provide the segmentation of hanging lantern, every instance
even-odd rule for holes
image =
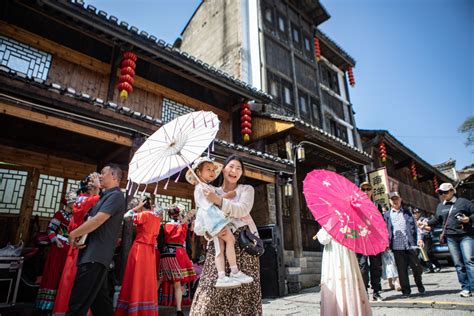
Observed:
[[[314,39],[314,46],[316,58],[317,61],[319,62],[321,55],[320,47],[320,43],[318,37],[315,36]]]
[[[252,133],[251,126],[252,128],[251,119],[251,112],[249,104],[245,103],[241,104],[241,113],[240,111],[241,117],[241,133],[243,137],[244,142],[248,142],[250,140],[250,136]]]
[[[378,147],[379,147],[380,158],[381,158],[382,163],[385,163],[387,159],[387,156],[386,147],[383,139],[381,139]]]
[[[121,63],[121,67],[119,80],[118,89],[120,93],[120,97],[126,99],[129,94],[133,92],[133,87],[135,72],[137,57],[133,52],[128,51],[124,53]]]
[[[353,72],[352,67],[348,67],[348,72],[349,82],[352,87],[356,86],[355,85],[355,81]]]
[[[411,175],[413,180],[416,181],[417,179],[417,174],[416,165],[414,161],[412,160],[410,165],[410,169]]]
[[[435,192],[436,193],[438,188],[439,188],[438,178],[435,176],[433,178],[433,184]]]
[[[293,189],[292,180],[293,179],[289,178],[284,186],[284,196],[288,198],[292,198],[293,196]]]

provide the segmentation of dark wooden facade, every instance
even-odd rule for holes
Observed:
[[[368,172],[381,168],[386,168],[388,177],[395,179],[398,183],[398,190],[405,205],[412,209],[417,208],[423,211],[428,215],[432,214],[436,211],[436,207],[439,202],[439,198],[437,194],[434,179],[436,177],[439,184],[452,181],[446,175],[425,161],[404,145],[386,130],[359,130],[365,150],[373,155],[373,163],[368,166]],[[379,145],[382,139],[385,145],[387,154],[386,162],[382,162]],[[415,181],[410,168],[412,161],[416,166],[417,176]]]
[[[90,6],[86,8],[79,2],[55,1],[11,1],[0,2],[0,40],[2,44],[0,72],[0,100],[2,135],[0,139],[2,188],[0,185],[0,244],[20,239],[27,240],[33,229],[32,220],[36,214],[40,221],[39,229],[44,230],[50,217],[59,205],[60,198],[88,173],[98,170],[105,164],[111,162],[117,163],[126,171],[130,157],[149,135],[175,116],[194,110],[211,110],[219,116],[221,126],[213,155],[220,161],[233,152],[243,156],[247,164],[246,177],[265,194],[277,181],[277,171],[292,172],[293,167],[289,161],[235,144],[230,113],[242,102],[250,99],[264,103],[270,100],[269,96],[224,73],[220,72],[158,40],[153,36],[141,32]],[[138,59],[133,93],[125,100],[120,99],[116,87],[122,51],[132,50],[138,55]],[[178,201],[192,204],[193,187],[181,179],[178,183],[170,182],[167,190],[159,186],[157,200],[162,203]],[[260,206],[268,204],[262,195]],[[261,215],[261,224],[265,224],[265,216]]]

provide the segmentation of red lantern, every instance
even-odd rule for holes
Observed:
[[[137,68],[136,67],[136,63],[133,60],[129,59],[123,59],[121,65],[121,67],[126,68],[124,67],[129,67],[133,69]]]
[[[321,55],[319,39],[316,37],[314,37],[314,46],[316,58],[317,61],[319,62]]]
[[[121,75],[119,78],[119,82],[126,82],[132,85],[133,85],[134,81],[134,78],[132,76],[128,75]]]
[[[417,179],[417,174],[416,165],[414,161],[412,160],[410,165],[410,169],[411,175],[413,180],[416,181]]]
[[[240,113],[242,116],[245,115],[251,116],[251,112],[250,109],[246,108],[242,110],[241,111]]]
[[[133,68],[129,67],[124,67],[126,68],[121,68],[121,72],[120,70],[121,75],[128,75],[132,77],[136,76],[135,75],[135,72]]]
[[[387,158],[386,145],[385,147],[384,141],[382,138],[381,140],[378,147],[379,147],[379,151],[381,160],[384,164],[386,162]]]
[[[241,123],[241,128],[247,128],[251,129],[252,125],[249,121],[245,121]]]
[[[349,67],[347,71],[348,71],[349,82],[352,87],[356,86],[355,85],[355,81],[353,73],[352,67]]]
[[[240,111],[241,117],[241,133],[243,137],[244,142],[248,142],[250,140],[250,136],[252,133],[251,126],[252,128],[251,119],[251,112],[249,104],[245,103],[242,103],[240,107],[241,107],[241,113]]]
[[[119,80],[118,89],[120,93],[120,97],[127,98],[129,94],[133,92],[133,88],[137,56],[132,52],[129,51],[124,53],[121,63],[121,67]]]
[[[439,189],[439,186],[438,179],[435,175],[433,179],[433,184],[435,192],[436,194],[438,187]]]

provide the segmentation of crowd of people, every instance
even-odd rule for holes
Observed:
[[[177,204],[161,207],[152,205],[150,199],[139,200],[127,211],[125,198],[120,188],[122,172],[118,166],[111,164],[104,167],[100,174],[91,174],[82,181],[78,190],[67,194],[64,209],[55,214],[48,228],[52,243],[37,299],[37,308],[51,311],[56,315],[158,315],[158,304],[176,306],[177,315],[182,315],[182,304],[191,304],[191,315],[218,314],[262,314],[259,258],[253,254],[240,248],[238,240],[241,233],[246,230],[258,237],[257,228],[250,214],[254,201],[254,188],[243,183],[244,165],[239,156],[232,155],[221,165],[206,157],[197,159],[186,175],[186,180],[195,186],[194,195],[197,213],[191,225],[189,221],[195,214],[191,211],[185,216],[183,207]],[[474,207],[470,201],[455,196],[457,190],[450,184],[444,183],[437,189],[443,200],[431,218],[423,217],[419,209],[413,212],[402,206],[402,198],[398,192],[389,192],[390,209],[378,206],[387,226],[389,247],[382,253],[371,256],[357,254],[337,242],[322,228],[316,236],[324,246],[321,281],[321,315],[371,315],[368,289],[372,289],[372,301],[383,301],[381,279],[386,279],[390,288],[398,290],[404,298],[411,296],[409,273],[410,268],[420,296],[426,292],[422,279],[423,272],[439,272],[442,267],[433,255],[431,231],[437,225],[442,227],[441,242],[447,242],[461,286],[461,297],[470,297],[474,287],[473,231]],[[186,250],[189,230],[205,239],[207,249],[199,281],[191,303],[189,295],[183,300],[183,287],[188,292],[196,283],[197,271]],[[129,239],[130,249],[122,259],[124,266],[120,291],[114,303],[115,282],[111,270],[115,250],[122,229],[122,248]],[[372,198],[372,187],[368,181],[359,186],[368,197]],[[170,220],[161,224],[164,212]],[[420,261],[419,249],[424,255]],[[136,232],[133,239],[133,226]]]
[[[177,315],[182,315],[182,304],[191,305],[191,314],[223,313],[228,314],[262,314],[259,268],[259,258],[239,249],[238,236],[246,228],[258,237],[258,233],[250,213],[253,205],[254,191],[252,186],[242,184],[245,165],[239,156],[232,155],[221,165],[206,157],[198,159],[187,174],[186,179],[196,187],[195,195],[197,210],[196,220],[189,222],[195,213],[177,204],[162,207],[151,204],[151,199],[134,200],[128,212],[125,199],[120,187],[122,172],[118,166],[111,164],[104,167],[100,174],[94,173],[83,179],[77,192],[68,193],[64,209],[56,213],[50,223],[49,232],[52,245],[45,267],[42,284],[37,298],[37,307],[57,315],[158,315],[158,304],[176,306]],[[189,293],[197,278],[196,269],[189,257],[186,247],[190,229],[204,238],[207,243],[200,279],[191,304]],[[119,240],[125,248],[128,242],[130,247],[125,256],[123,273],[120,291],[114,302],[115,278],[113,257]],[[210,184],[222,171],[217,187]],[[166,224],[161,223],[164,212],[169,216]],[[183,289],[189,294],[184,297]]]
[[[318,232],[317,238],[324,246],[321,279],[321,315],[372,315],[368,299],[368,289],[370,284],[374,301],[383,301],[381,278],[387,279],[389,287],[401,292],[401,298],[408,298],[412,295],[409,277],[410,268],[419,294],[424,296],[426,292],[422,279],[423,272],[433,273],[441,271],[441,266],[433,254],[433,242],[431,232],[435,226],[441,225],[442,231],[440,238],[440,243],[447,243],[457,274],[461,289],[459,295],[464,298],[471,297],[474,286],[474,246],[473,241],[474,203],[456,196],[456,190],[451,183],[442,183],[437,191],[442,201],[437,207],[435,214],[431,218],[423,217],[420,210],[416,209],[412,213],[409,209],[402,206],[402,198],[398,192],[389,192],[390,208],[383,208],[374,203],[382,213],[388,230],[388,247],[383,253],[371,256],[357,255],[359,268],[354,270],[356,254],[338,243],[323,229]],[[359,188],[370,198],[372,197],[372,187],[369,182],[363,182]]]

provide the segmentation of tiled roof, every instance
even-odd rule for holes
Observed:
[[[320,128],[302,120],[298,118],[287,116],[277,114],[261,113],[257,114],[259,115],[284,121],[291,122],[299,124],[316,132],[327,139],[337,143],[348,148],[349,149],[354,151],[370,159],[372,159],[371,155],[358,148],[327,132]]]
[[[343,48],[334,41],[327,35],[325,33],[318,29],[316,29],[316,36],[320,39],[326,42],[342,56],[343,56],[350,65],[352,67],[354,67],[356,63],[355,59],[348,54]]]
[[[264,99],[268,102],[272,100],[272,96],[236,78],[221,70],[202,61],[187,53],[182,51],[151,34],[134,26],[130,26],[127,22],[121,21],[116,17],[91,5],[86,6],[83,0],[70,0],[65,2],[61,2],[50,0],[44,0],[42,4],[63,9],[64,13],[70,15],[74,14],[73,10],[66,10],[75,8],[80,9],[79,13],[86,14],[95,18],[99,18],[111,30],[115,30],[119,29],[125,39],[126,38],[140,41],[146,45],[147,49],[151,49],[159,57],[165,55],[170,58],[166,61],[173,63],[179,67],[183,65],[183,62],[191,64],[194,68],[194,71],[208,74],[220,80],[224,83],[243,89],[252,96]]]
[[[446,179],[446,175],[444,174],[438,169],[424,160],[413,151],[392,135],[389,131],[385,130],[376,130],[358,129],[360,134],[371,135],[383,135],[384,139],[403,152],[410,158],[414,159],[419,164],[436,175],[437,175],[439,179]]]
[[[159,126],[163,125],[163,123],[160,119],[147,115],[143,114],[128,107],[118,105],[112,102],[106,102],[99,98],[95,98],[85,93],[76,90],[70,87],[62,86],[57,83],[53,83],[49,84],[44,80],[36,78],[31,78],[20,72],[15,71],[5,66],[0,66],[0,75],[5,75],[15,80],[20,80],[55,93],[62,95],[103,108],[140,120]],[[242,145],[232,143],[222,140],[216,139],[215,143],[221,146],[243,152],[255,156],[287,165],[293,166],[293,162],[264,152],[258,151]]]

